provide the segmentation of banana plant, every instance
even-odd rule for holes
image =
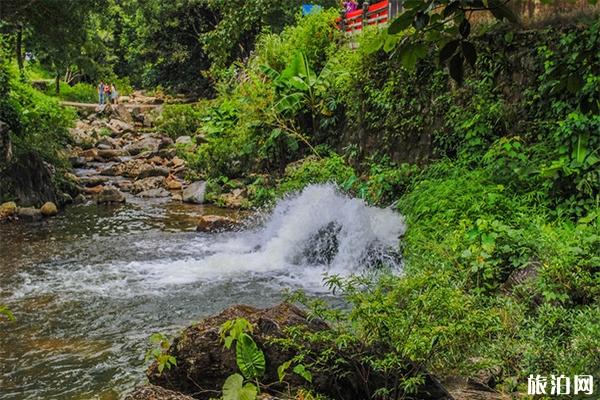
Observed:
[[[274,107],[276,112],[288,118],[296,115],[303,109],[308,109],[310,113],[313,132],[317,132],[318,128],[317,123],[317,118],[322,115],[330,115],[331,113],[327,106],[325,95],[330,87],[332,71],[327,64],[318,74],[311,68],[306,55],[299,51],[293,58],[283,71],[279,72],[267,65],[262,65],[261,69],[264,74],[271,79],[277,89],[279,98]]]

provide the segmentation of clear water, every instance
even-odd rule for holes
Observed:
[[[253,228],[223,234],[207,234],[194,232],[197,215],[230,213],[216,208],[151,201],[133,201],[119,206],[83,205],[69,208],[57,217],[33,224],[0,224],[0,303],[8,304],[17,317],[16,323],[0,323],[0,399],[116,399],[136,384],[144,381],[144,357],[148,336],[155,331],[173,334],[183,327],[233,304],[245,303],[261,307],[273,305],[282,299],[282,289],[301,288],[319,294],[326,293],[321,283],[325,273],[346,275],[362,271],[366,266],[381,262],[399,268],[399,262],[394,250],[404,229],[402,217],[390,210],[368,207],[360,201],[339,195],[332,186],[321,185],[308,187],[302,194],[280,201],[268,215],[258,218]]]

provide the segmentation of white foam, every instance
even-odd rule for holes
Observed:
[[[89,293],[104,296],[133,296],[145,293],[158,293],[167,287],[221,281],[249,281],[257,277],[272,277],[277,285],[299,287],[315,290],[321,290],[323,275],[327,273],[345,275],[359,272],[368,261],[378,260],[389,263],[391,268],[399,268],[398,260],[388,255],[397,249],[399,237],[405,230],[403,218],[393,210],[370,207],[361,200],[351,198],[339,193],[333,185],[311,185],[300,193],[280,200],[260,228],[236,233],[200,235],[190,240],[178,240],[168,244],[162,235],[161,243],[140,243],[136,246],[161,246],[160,260],[124,262],[112,259],[110,263],[91,265],[51,265],[43,267],[41,276],[23,273],[21,286],[13,295],[18,297],[35,292]],[[327,262],[313,263],[305,255],[307,248],[318,253],[324,251],[314,239],[327,226],[333,226],[337,249]],[[192,248],[175,258],[169,255],[168,246]]]

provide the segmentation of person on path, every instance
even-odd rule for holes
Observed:
[[[109,105],[111,101],[111,89],[109,84],[105,84],[104,87],[104,95],[105,99],[104,99]]]
[[[99,106],[100,105],[104,104],[104,99],[105,85],[103,81],[100,81],[99,85],[98,86]]]
[[[343,5],[347,14],[348,13],[358,10],[358,3],[354,0],[343,1]]]
[[[118,105],[118,99],[119,95],[115,85],[113,84],[111,84],[111,95],[112,103],[116,105],[117,103]]]

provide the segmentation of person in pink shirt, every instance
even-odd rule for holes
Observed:
[[[349,1],[344,1],[343,4],[344,7],[347,14],[348,13],[354,11],[358,9],[358,3],[354,0],[347,0]]]

